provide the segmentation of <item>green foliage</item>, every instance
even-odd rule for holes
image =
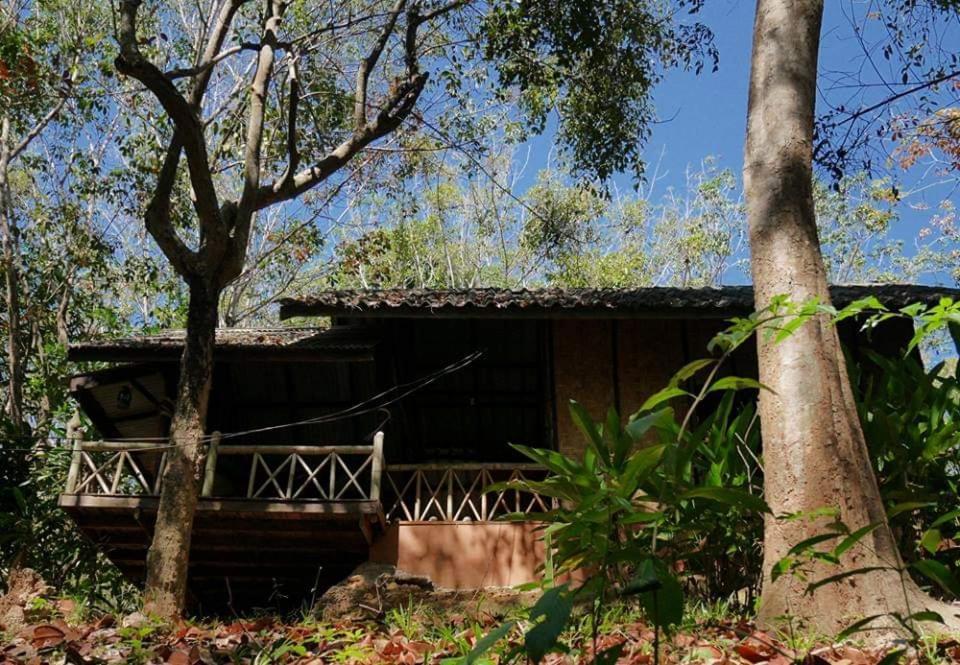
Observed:
[[[674,18],[683,10],[698,10],[703,0],[681,0],[669,3],[613,0],[604,2],[497,2],[483,23],[485,57],[492,62],[505,89],[518,89],[520,106],[534,131],[543,131],[549,114],[556,109],[559,120],[558,134],[577,170],[604,180],[618,171],[631,170],[638,178],[643,170],[643,139],[648,136],[653,113],[650,96],[664,69],[679,67],[701,70],[708,59],[716,67],[718,56],[712,42],[712,34],[702,23],[682,24]]]
[[[915,555],[914,545],[919,539],[928,550],[935,549],[939,539],[938,526],[955,527],[956,519],[939,520],[957,509],[957,497],[960,490],[960,386],[955,376],[945,373],[943,362],[927,370],[915,354],[902,358],[889,358],[867,350],[862,364],[848,363],[857,396],[858,411],[878,477],[881,493],[890,508],[889,517],[900,542],[900,550],[909,558]]]

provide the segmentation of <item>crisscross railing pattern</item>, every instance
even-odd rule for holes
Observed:
[[[230,498],[313,501],[379,500],[383,465],[383,434],[378,432],[372,445],[342,446],[236,445],[219,446],[219,434],[212,436],[207,451],[202,495]],[[105,441],[91,442],[75,441],[65,492],[69,494],[120,496],[140,495],[159,496],[166,454],[156,443],[116,442]],[[234,478],[239,475],[244,477],[245,492],[234,482],[220,488],[218,478]],[[218,477],[218,464],[224,467]]]
[[[159,482],[165,461],[165,453],[157,451],[156,444],[109,442],[83,442],[74,447],[74,455],[67,481],[66,493],[101,495],[155,495],[159,493]]]
[[[357,500],[376,500],[379,496],[379,475],[382,468],[382,449],[376,446],[340,446],[322,447],[298,446],[250,447],[246,446],[230,447],[220,447],[219,455],[251,455],[245,498],[261,499],[338,501]]]
[[[414,522],[445,521],[481,522],[491,521],[512,513],[528,514],[550,510],[554,505],[551,499],[535,493],[512,489],[487,489],[495,483],[523,480],[541,480],[547,473],[541,466],[520,464],[454,464],[450,465],[394,465],[387,468],[384,492],[387,520]]]

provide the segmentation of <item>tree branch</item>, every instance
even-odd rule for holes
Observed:
[[[235,209],[234,231],[221,279],[227,282],[241,273],[253,215],[256,211],[255,203],[260,186],[261,170],[261,156],[267,95],[273,71],[276,50],[279,42],[278,33],[284,12],[289,0],[269,0],[268,5],[270,10],[265,21],[256,70],[251,88],[250,111],[247,126],[244,171],[245,175],[242,193]]]
[[[200,273],[200,256],[184,243],[175,230],[170,219],[170,200],[178,169],[181,146],[175,135],[168,148],[158,178],[156,187],[145,214],[146,229],[155,240],[178,274],[187,277]]]
[[[279,188],[283,189],[294,175],[300,163],[300,155],[297,143],[297,119],[300,96],[297,57],[292,55],[289,67],[288,78],[290,89],[289,93],[290,97],[287,127],[287,143],[288,165],[279,183]]]
[[[121,0],[119,26],[120,55],[116,58],[115,65],[119,72],[136,79],[152,92],[175,125],[174,142],[181,143],[186,156],[195,198],[194,205],[203,229],[209,233],[218,233],[220,225],[217,197],[210,170],[202,126],[196,113],[194,104],[188,103],[169,79],[140,53],[136,33],[136,23],[140,0]],[[202,74],[195,89],[203,82],[209,81],[209,74]]]
[[[245,43],[225,50],[219,53],[213,58],[195,66],[187,68],[178,68],[170,70],[164,73],[167,78],[174,80],[179,78],[192,77],[205,72],[220,62],[244,50],[259,50],[259,45],[251,43]]]
[[[286,175],[275,183],[260,187],[256,199],[255,206],[257,210],[294,198],[314,187],[328,178],[359,152],[373,142],[397,129],[412,111],[427,81],[428,75],[419,71],[416,48],[417,29],[426,20],[419,13],[419,4],[407,8],[404,46],[405,76],[395,79],[391,85],[389,95],[380,111],[371,123],[365,119],[362,125],[355,127],[353,134],[311,167],[298,173],[291,178]],[[382,33],[366,62],[376,63],[383,48],[379,44],[386,41]],[[388,24],[393,31],[397,20],[391,15]],[[395,8],[403,9],[404,3],[398,0]],[[446,12],[453,9],[453,4],[447,6]],[[355,113],[355,122],[360,115]],[[358,85],[362,82],[358,76]],[[365,82],[361,87],[366,88]]]
[[[355,131],[362,131],[367,121],[366,112],[369,75],[375,67],[385,47],[390,35],[392,34],[399,16],[406,4],[406,0],[397,0],[374,46],[368,55],[360,64],[357,74],[355,96],[354,123]]]

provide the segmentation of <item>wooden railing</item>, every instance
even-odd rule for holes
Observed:
[[[418,522],[444,521],[453,522],[480,522],[491,521],[512,513],[528,514],[550,510],[554,505],[551,499],[534,493],[512,489],[489,490],[490,486],[497,483],[519,480],[541,480],[547,473],[541,466],[526,464],[471,464],[415,465],[391,465],[386,470],[384,488],[384,502],[386,518],[395,521]]]
[[[420,464],[384,466],[383,433],[376,433],[373,445],[312,446],[308,445],[225,445],[215,432],[207,445],[202,493],[205,497],[314,502],[382,501],[387,520],[410,522],[487,522],[515,513],[527,514],[545,512],[554,507],[552,500],[536,493],[514,489],[491,489],[492,485],[502,482],[544,479],[546,472],[542,467],[528,464]],[[72,461],[65,490],[65,494],[112,496],[159,496],[168,447],[161,443],[75,440]]]
[[[379,500],[383,464],[383,433],[377,433],[373,445],[314,446],[266,445],[220,445],[220,435],[213,434],[207,447],[202,495],[236,498],[307,501],[324,501]],[[116,496],[158,496],[167,454],[165,445],[152,443],[97,441],[93,442],[75,441],[72,461],[65,490],[66,494],[86,494]]]

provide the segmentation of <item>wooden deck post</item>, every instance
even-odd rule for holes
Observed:
[[[82,460],[82,433],[81,426],[82,422],[78,410],[74,410],[73,414],[67,424],[66,433],[67,439],[72,441],[72,456],[67,478],[66,483],[65,493],[70,494],[74,494]]]
[[[382,473],[384,465],[383,452],[383,445],[384,435],[382,431],[378,431],[374,437],[371,478],[370,500],[377,501],[380,499],[380,489]]]
[[[208,446],[207,454],[205,462],[205,470],[201,495],[205,497],[211,496],[213,490],[218,452],[219,443],[222,435],[218,430],[212,433]]]

